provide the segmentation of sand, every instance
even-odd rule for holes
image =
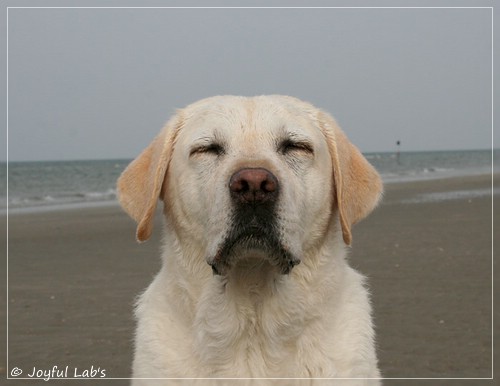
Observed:
[[[491,378],[492,372],[492,196],[459,194],[454,199],[435,201],[422,199],[420,195],[435,192],[468,191],[476,192],[491,187],[491,176],[474,176],[463,178],[401,183],[387,185],[384,201],[372,215],[354,228],[354,240],[350,255],[351,265],[367,276],[373,302],[380,367],[385,378]],[[132,358],[134,321],[132,314],[134,299],[149,283],[160,265],[159,259],[161,219],[157,219],[156,232],[149,242],[139,245],[134,240],[134,223],[116,206],[13,215],[9,216],[8,298],[1,297],[0,324],[4,333],[6,320],[6,300],[8,304],[8,369],[21,368],[24,376],[36,369],[68,369],[69,377],[104,370],[107,378],[129,378]],[[494,385],[493,380],[385,380],[384,385]],[[6,353],[1,352],[0,377],[6,378]],[[0,222],[0,233],[6,242],[6,216]],[[129,381],[121,379],[106,384],[126,385]],[[8,381],[17,385],[34,383],[27,380]],[[73,380],[59,380],[58,385],[80,383]],[[495,325],[498,337],[499,318],[497,307]],[[0,276],[6,278],[6,266],[2,265]],[[497,204],[493,217],[500,218]],[[495,229],[496,248],[500,238]]]

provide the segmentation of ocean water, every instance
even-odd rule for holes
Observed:
[[[100,160],[98,161],[65,161],[43,162],[13,162],[8,164],[8,179],[7,175],[7,165],[3,164],[0,170],[0,183],[5,185],[8,180],[8,201],[7,198],[7,186],[1,186],[0,195],[0,211],[6,211],[8,206],[9,210],[15,210],[21,208],[33,208],[91,204],[116,202],[116,180],[131,160]]]
[[[500,171],[500,148],[493,151],[489,150],[447,151],[411,152],[404,152],[400,154],[390,153],[368,153],[364,154],[369,161],[379,171],[385,183],[392,182],[401,182],[415,180],[442,178],[457,176],[491,173],[493,167],[496,172]]]
[[[81,206],[102,205],[116,203],[116,180],[131,160],[100,160],[96,161],[25,162],[15,162],[0,164],[0,212],[5,213],[8,207],[10,212]],[[491,150],[475,151],[410,152],[398,154],[392,153],[366,153],[366,157],[380,173],[385,183],[395,183],[403,181],[452,177],[492,172],[492,158],[495,172],[500,170],[500,150],[495,150],[493,156]]]

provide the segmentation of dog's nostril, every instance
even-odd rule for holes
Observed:
[[[230,188],[233,192],[237,193],[246,192],[250,190],[250,186],[248,182],[248,181],[241,179],[236,179],[231,185],[230,183]]]
[[[238,171],[230,178],[229,189],[233,195],[246,202],[255,202],[264,201],[273,197],[274,197],[278,190],[278,180],[271,172],[263,168],[246,168]]]
[[[271,193],[277,190],[277,182],[275,178],[271,178],[273,179],[267,179],[262,182],[261,186],[261,190],[267,193]]]

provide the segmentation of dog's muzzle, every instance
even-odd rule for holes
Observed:
[[[269,171],[263,168],[245,168],[238,171],[231,176],[229,183],[229,191],[234,207],[232,225],[229,232],[214,258],[209,261],[215,275],[224,275],[234,262],[240,258],[256,256],[268,260],[271,265],[278,267],[282,274],[288,274],[295,265],[299,264],[300,260],[291,254],[281,241],[276,222],[275,208],[279,197],[280,186],[277,178]]]

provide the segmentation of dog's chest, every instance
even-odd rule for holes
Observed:
[[[297,309],[296,305],[289,304],[287,297],[279,293],[265,294],[259,293],[263,289],[255,288],[245,293],[229,291],[214,293],[208,298],[204,297],[205,302],[200,308],[196,317],[195,327],[197,332],[194,351],[198,353],[201,364],[214,375],[221,376],[238,373],[239,376],[289,376],[297,373],[296,364],[305,362],[303,346],[311,344],[309,340],[311,322],[304,319],[304,314]],[[305,365],[304,369],[306,377],[308,371]]]
[[[286,331],[286,326],[277,318],[262,314],[260,307],[252,308],[239,305],[237,310],[231,310],[225,307],[214,314],[206,315],[203,322],[204,328],[199,329],[196,352],[200,353],[200,358],[203,364],[209,367],[211,372],[215,374],[234,373],[235,369],[256,377],[260,373],[274,373],[279,370],[283,370],[283,363],[292,363],[295,337],[291,336],[290,331]]]

